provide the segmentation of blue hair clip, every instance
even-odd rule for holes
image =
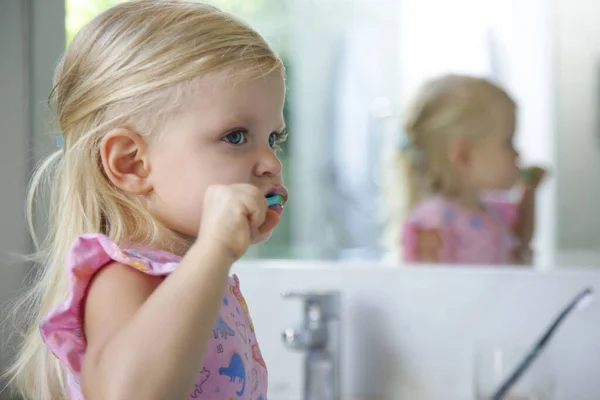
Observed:
[[[410,141],[408,137],[404,132],[400,132],[397,139],[397,149],[403,152],[404,155],[410,160],[415,163],[422,163],[425,159],[425,155],[422,149],[418,148],[415,143]]]
[[[397,143],[397,148],[401,150],[406,150],[410,145],[408,138],[403,132],[401,132],[398,134]]]
[[[56,148],[61,148],[63,147],[63,143],[64,139],[62,134],[57,134],[55,138],[55,144]]]

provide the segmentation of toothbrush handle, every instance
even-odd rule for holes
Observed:
[[[507,393],[512,387],[515,383],[523,374],[527,369],[532,362],[536,359],[543,348],[536,346],[536,348],[526,356],[524,360],[521,362],[517,368],[498,390],[496,392],[493,396],[491,400],[502,400]]]
[[[562,322],[568,315],[579,303],[586,296],[593,292],[591,288],[587,288],[582,291],[566,306],[547,329],[532,349],[521,362],[495,393],[492,397],[492,400],[502,400],[507,393],[527,369],[530,365],[539,355],[545,347],[547,343]]]

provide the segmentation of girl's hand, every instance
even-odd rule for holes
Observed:
[[[538,187],[545,177],[547,173],[546,169],[536,166],[530,166],[522,170],[522,180],[525,185],[530,188],[534,190]]]
[[[235,260],[239,259],[245,252],[256,236],[274,228],[279,221],[279,215],[273,211],[269,211],[264,193],[254,186],[249,184],[234,184],[230,185],[215,185],[208,188],[205,194],[201,225],[198,240],[209,246],[216,246],[219,250],[223,250]]]

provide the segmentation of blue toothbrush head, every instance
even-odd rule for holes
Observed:
[[[284,202],[284,198],[283,195],[279,194],[274,194],[276,195],[269,196],[266,198],[268,206],[269,207],[276,206],[274,205],[279,205],[283,206]]]

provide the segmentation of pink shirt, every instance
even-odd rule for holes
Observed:
[[[107,237],[99,234],[87,234],[79,237],[75,242],[67,257],[66,270],[69,280],[70,294],[64,302],[52,310],[41,322],[40,331],[43,339],[52,352],[68,368],[67,389],[71,400],[84,400],[80,385],[81,368],[87,345],[83,334],[81,312],[87,289],[94,274],[113,260],[129,266],[149,275],[166,276],[175,270],[181,258],[169,253],[152,249],[132,251],[120,248]],[[267,398],[267,369],[259,348],[247,305],[241,293],[238,279],[235,275],[229,278],[218,318],[214,326],[203,366],[199,373],[188,399],[236,399],[263,400]]]
[[[402,243],[404,258],[407,262],[419,262],[417,246],[419,230],[438,230],[441,247],[438,255],[440,263],[446,263],[492,265],[510,264],[512,254],[516,241],[511,232],[510,227],[517,219],[517,205],[504,202],[485,202],[485,211],[477,211],[471,210],[441,196],[431,196],[420,203],[411,211],[403,226]]]

